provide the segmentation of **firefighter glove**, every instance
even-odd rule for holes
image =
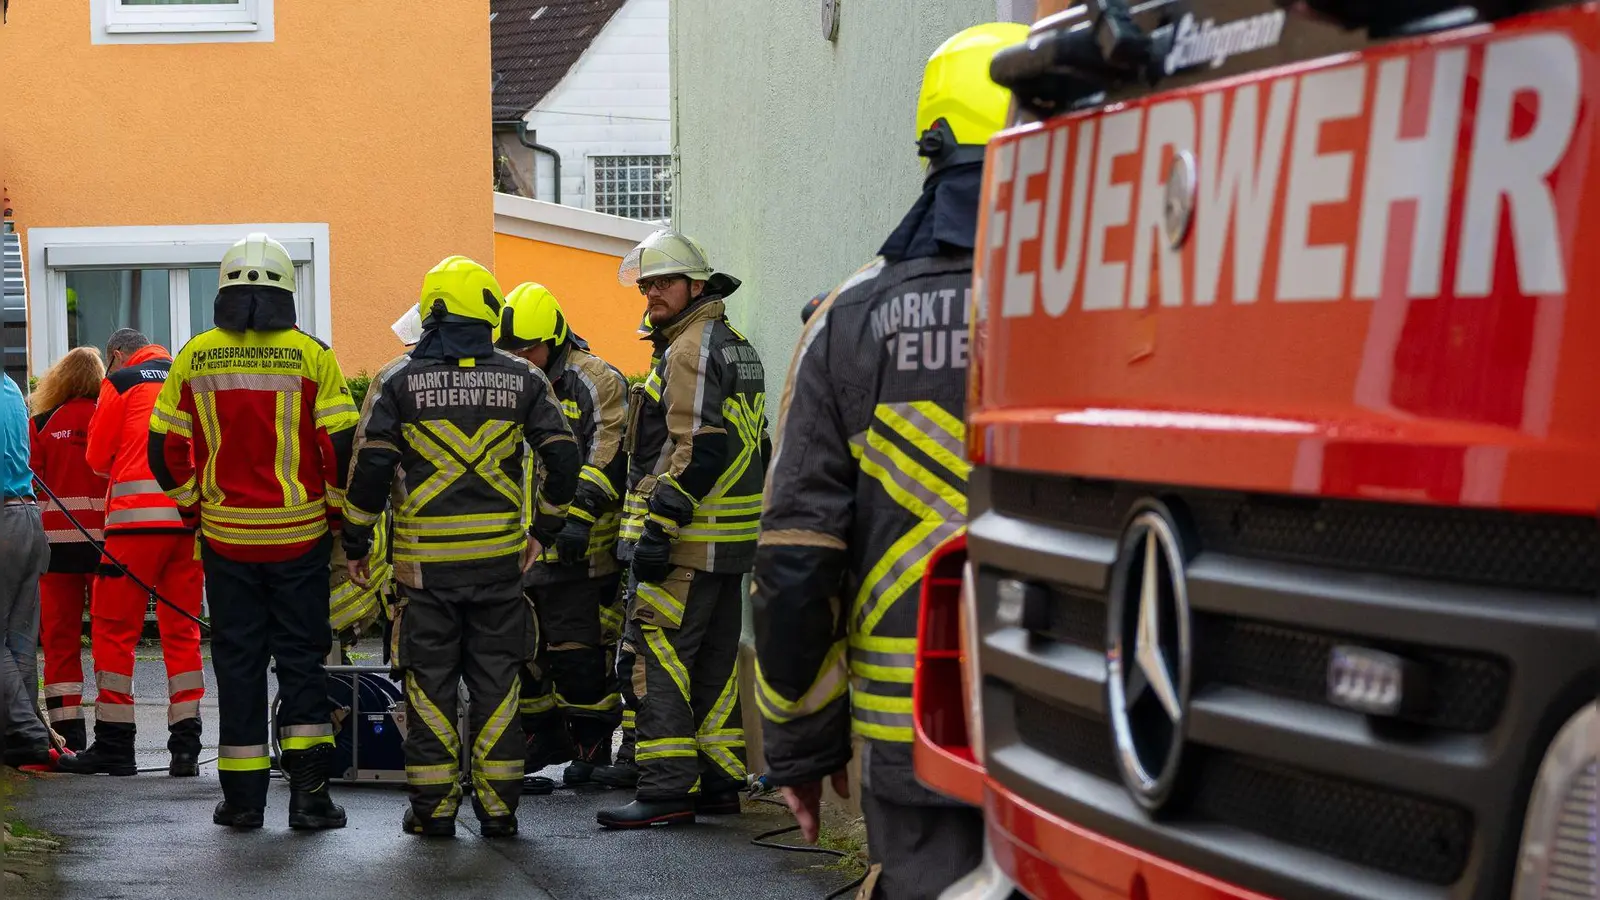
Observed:
[[[534,517],[530,533],[531,537],[542,547],[548,547],[554,544],[564,524],[566,517],[562,515],[539,512]]]
[[[647,521],[642,534],[633,552],[632,559],[632,571],[638,582],[659,582],[666,578],[670,571],[671,541],[662,526],[653,521]]]
[[[565,525],[555,540],[555,547],[559,562],[563,565],[572,566],[582,564],[587,558],[592,524],[574,515],[567,517]]]

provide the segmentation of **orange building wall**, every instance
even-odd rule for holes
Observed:
[[[626,374],[639,374],[648,370],[650,355],[649,343],[639,338],[637,331],[644,309],[643,299],[636,290],[621,286],[616,275],[622,258],[505,234],[495,234],[496,276],[507,293],[523,281],[536,281],[546,286],[557,298],[575,330],[600,356]]]
[[[388,327],[415,298],[424,272],[447,255],[460,252],[490,263],[493,255],[489,19],[486,0],[397,6],[392,0],[282,0],[275,4],[275,42],[159,45],[92,45],[88,0],[13,3],[0,37],[5,73],[0,92],[0,187],[10,199],[20,230],[54,226],[171,225],[271,222],[329,223],[334,347],[346,371],[374,370],[400,349]]]

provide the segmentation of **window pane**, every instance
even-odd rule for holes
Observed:
[[[161,6],[184,5],[202,5],[235,6],[240,5],[244,0],[121,0],[121,6]]]
[[[199,334],[214,327],[214,303],[219,287],[219,269],[215,267],[189,269],[189,300],[190,332],[191,336]]]
[[[90,346],[103,350],[110,335],[118,329],[126,327],[136,328],[156,342],[170,347],[171,339],[169,271],[165,269],[120,269],[66,272],[69,347]]]

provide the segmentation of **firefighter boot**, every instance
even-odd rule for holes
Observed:
[[[80,719],[57,722],[52,727],[65,741],[66,749],[74,754],[83,752],[87,746],[87,742],[85,721]]]
[[[572,786],[595,782],[593,775],[597,768],[610,766],[612,759],[612,737],[614,729],[608,724],[578,717],[570,719],[570,730],[575,748],[574,760],[562,774],[565,785]]]
[[[571,761],[575,756],[575,748],[564,721],[560,716],[546,715],[534,722],[524,719],[527,738],[526,744],[525,773],[530,774],[536,773],[547,767]]]
[[[346,815],[344,809],[332,801],[328,788],[328,772],[334,747],[330,744],[321,744],[310,749],[284,752],[291,789],[289,808],[289,827],[298,830],[318,830],[346,827]]]
[[[170,754],[169,775],[173,777],[197,777],[199,773],[199,758],[201,750],[201,739],[202,727],[200,718],[189,718],[173,723],[170,727],[168,749]]]
[[[486,839],[495,839],[515,837],[519,830],[518,821],[515,815],[495,816],[490,816],[481,804],[475,795],[473,801],[473,806],[480,824],[480,836]]]
[[[631,762],[620,761],[613,764],[594,767],[589,777],[593,782],[614,788],[631,788],[636,787],[640,776],[637,766]]]
[[[670,800],[635,800],[625,806],[603,809],[597,813],[596,820],[602,827],[613,830],[642,828],[657,825],[694,823],[696,813],[694,801],[689,797]]]
[[[455,835],[456,827],[455,818],[423,818],[418,816],[413,808],[408,805],[404,814],[402,825],[403,833],[427,837],[447,837],[452,839]]]
[[[231,804],[226,800],[222,800],[214,810],[213,819],[214,824],[244,830],[261,828],[264,824],[264,809],[238,807]]]
[[[695,795],[695,810],[698,815],[720,816],[725,815],[739,815],[742,811],[740,792],[735,789],[725,789],[711,792],[702,792]]]
[[[135,724],[129,723],[96,721],[94,730],[95,742],[87,750],[72,757],[63,757],[59,764],[59,771],[83,775],[106,774],[114,776],[132,776],[137,774],[134,749],[136,733]]]

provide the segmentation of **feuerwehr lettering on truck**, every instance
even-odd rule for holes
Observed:
[[[1504,240],[1511,243],[1516,288],[1525,296],[1559,295],[1566,290],[1568,261],[1560,227],[1570,203],[1558,200],[1551,181],[1576,135],[1583,70],[1580,50],[1564,32],[1521,32],[1481,43],[1326,66],[1274,79],[1231,84],[1216,90],[1062,120],[992,147],[985,274],[986,293],[998,289],[997,312],[1005,318],[1123,309],[1259,303],[1319,303],[1395,297],[1487,297],[1510,273],[1496,271]],[[1195,153],[1198,179],[1193,233],[1180,251],[1169,250],[1162,236],[1168,161],[1182,149]]]

